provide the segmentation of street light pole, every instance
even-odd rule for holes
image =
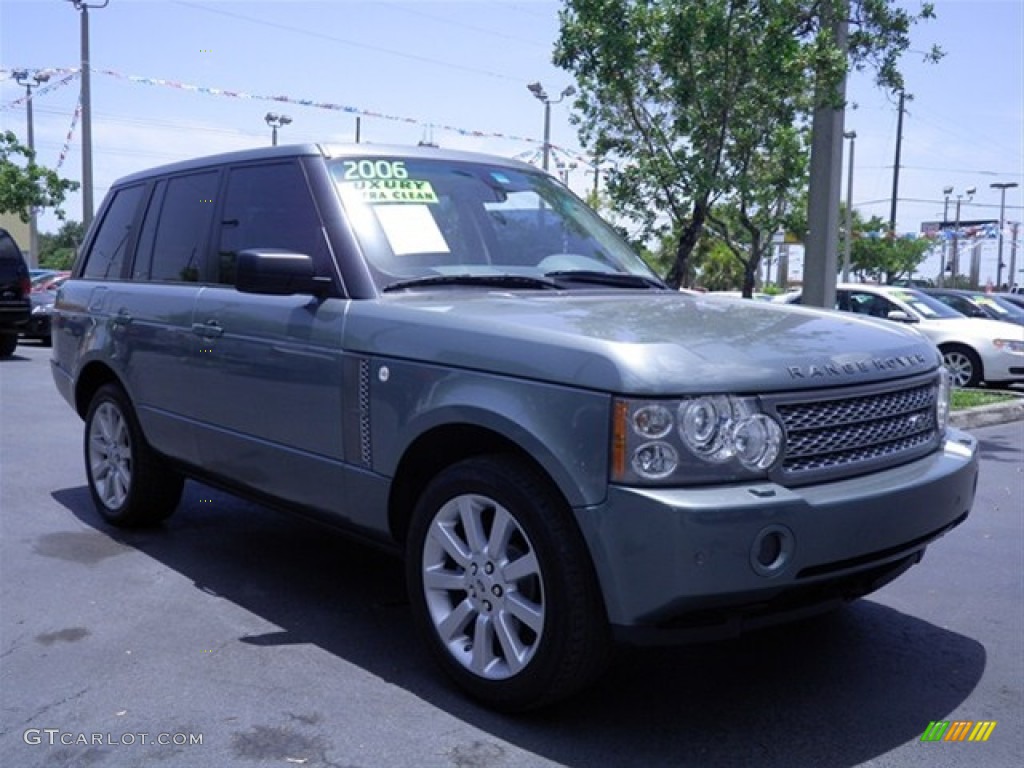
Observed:
[[[80,21],[81,55],[81,94],[82,112],[81,116],[83,157],[82,174],[83,228],[88,229],[93,217],[92,133],[91,128],[91,91],[88,12],[89,8],[103,9],[108,5],[109,0],[105,0],[101,5],[91,5],[83,0],[67,0],[72,3],[75,9],[81,11]]]
[[[942,288],[944,283],[944,278],[947,266],[948,252],[948,244],[944,236],[942,242],[941,264],[937,280],[937,287]],[[953,192],[953,186],[948,186],[943,189],[944,197],[944,205],[942,223],[940,227],[940,231],[944,231],[948,221],[948,210],[950,197]]]
[[[265,121],[272,129],[272,146],[277,146],[277,134],[278,128],[291,123],[292,119],[286,115],[280,115],[268,112],[265,116]]]
[[[551,150],[550,133],[551,105],[560,103],[566,98],[575,94],[576,90],[572,85],[568,86],[561,92],[560,97],[556,100],[549,99],[547,93],[538,81],[527,85],[528,90],[539,100],[543,103],[545,108],[544,121],[543,157],[542,166],[545,171],[549,171]]]
[[[1005,224],[1005,198],[1007,189],[1015,188],[1019,185],[1014,182],[1005,182],[1003,183],[991,183],[989,187],[1001,190],[1001,198],[999,222],[996,289],[1000,291],[1002,283],[1003,257],[1003,231]],[[1011,273],[1011,279],[1014,277]]]
[[[20,84],[26,87],[27,131],[28,147],[30,154],[29,165],[35,165],[33,106],[32,89],[49,80],[49,74],[37,71],[30,80],[28,70],[17,70],[13,72],[14,79]],[[29,210],[29,267],[38,267],[38,244],[37,211],[35,205],[30,205]]]
[[[850,140],[850,148],[848,161],[847,182],[847,199],[845,220],[844,259],[843,257],[842,279],[844,283],[849,281],[849,273],[851,264],[852,230],[852,200],[855,141],[857,135],[855,131],[849,131],[843,133],[843,137]]]
[[[958,257],[959,232],[961,211],[961,203],[963,195],[958,195],[956,201],[956,209],[954,231],[952,254],[952,273],[953,287],[956,287],[959,266]],[[964,191],[970,203],[976,191],[976,187],[971,187]]]

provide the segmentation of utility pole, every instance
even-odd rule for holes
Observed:
[[[1002,284],[1003,256],[1003,232],[1005,225],[1005,198],[1007,189],[1015,188],[1019,185],[1014,182],[1005,182],[1001,183],[991,183],[989,187],[1001,190],[1001,195],[1000,214],[999,219],[997,267],[997,275],[996,286],[998,291]],[[1011,282],[1014,276],[1012,272],[1013,267],[1011,265]]]
[[[855,140],[857,135],[855,131],[851,131],[843,133],[843,137],[850,140],[847,176],[847,195],[845,219],[844,255],[842,269],[842,279],[844,283],[849,281],[849,275],[851,263],[851,254],[853,233],[852,228],[852,201]]]
[[[902,140],[905,93],[901,89],[899,96],[897,132],[895,152],[893,180],[892,194],[889,224],[889,230],[890,236],[895,235],[896,223],[896,214],[897,210],[899,177],[901,157],[901,146]]]
[[[27,130],[28,148],[31,154],[29,165],[35,165],[34,154],[35,150],[34,145],[33,101],[32,89],[49,80],[49,74],[42,72],[36,72],[30,80],[28,70],[17,70],[12,73],[15,80],[26,88]],[[29,267],[38,267],[38,244],[37,211],[35,205],[29,207]]]
[[[813,115],[808,208],[808,232],[804,270],[803,304],[831,309],[835,306],[837,265],[838,225],[841,181],[844,108],[835,108],[832,104],[845,102],[846,80],[845,74],[832,94],[820,82],[816,87],[816,107]],[[840,3],[837,19],[831,17],[832,4],[825,2],[821,21],[823,26],[831,29],[836,46],[846,57],[848,48],[848,3]]]
[[[91,5],[83,0],[69,0],[80,13],[81,64],[82,146],[83,165],[82,171],[83,229],[88,230],[93,217],[92,133],[91,126],[91,93],[88,10],[92,8],[99,9],[105,8],[110,2],[106,0],[100,5],[96,4]]]
[[[1018,239],[1017,241],[1018,234],[1019,222],[1013,222],[1011,229],[1011,241],[1010,264],[1010,287],[1020,284],[1016,277],[1017,255]]]

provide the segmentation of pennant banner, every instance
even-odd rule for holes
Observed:
[[[92,71],[117,79],[133,83],[166,87],[183,91],[235,99],[274,102],[327,110],[438,129],[467,137],[494,138],[543,145],[542,141],[529,137],[497,132],[488,132],[424,121],[414,118],[369,110],[349,105],[298,98],[286,95],[266,95],[198,85],[171,80],[130,75],[109,69],[100,69]],[[38,94],[60,87],[80,74],[79,68],[55,68],[41,71],[65,76],[59,83],[38,90]],[[589,165],[587,158],[579,153],[551,143],[550,148]],[[0,107],[7,108],[17,106],[24,101],[24,97]],[[0,73],[9,74],[12,70],[4,69]]]

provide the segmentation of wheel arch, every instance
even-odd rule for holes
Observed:
[[[88,411],[90,403],[98,390],[103,386],[109,383],[115,383],[127,392],[123,382],[111,368],[103,363],[94,361],[85,365],[79,373],[75,385],[75,410],[84,419]]]
[[[566,500],[566,495],[545,467],[528,451],[510,438],[492,429],[475,424],[463,423],[451,423],[437,426],[418,436],[402,455],[392,482],[388,502],[388,525],[394,541],[404,542],[416,502],[429,482],[446,468],[460,461],[476,456],[491,454],[515,456],[529,464],[550,486],[553,492]]]

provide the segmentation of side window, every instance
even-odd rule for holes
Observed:
[[[897,311],[899,308],[883,297],[865,292],[850,292],[850,303],[851,311],[860,314],[864,314],[885,319],[890,311]]]
[[[144,192],[144,185],[140,185],[117,190],[102,221],[88,253],[82,277],[104,279],[121,277],[122,271],[130,241],[137,208]]]
[[[167,183],[166,180],[160,180],[156,184],[145,213],[137,243],[131,276],[132,280],[148,280],[152,264],[154,243],[160,212]]]
[[[153,249],[153,256],[150,277],[154,281],[198,282],[204,277],[206,244],[216,196],[219,175],[217,171],[170,178],[159,210]]]
[[[271,248],[284,249],[312,256],[317,275],[333,277],[329,252],[325,243],[320,220],[302,170],[295,161],[234,168],[229,173],[219,234],[216,282],[234,285],[237,253],[248,248]]]

